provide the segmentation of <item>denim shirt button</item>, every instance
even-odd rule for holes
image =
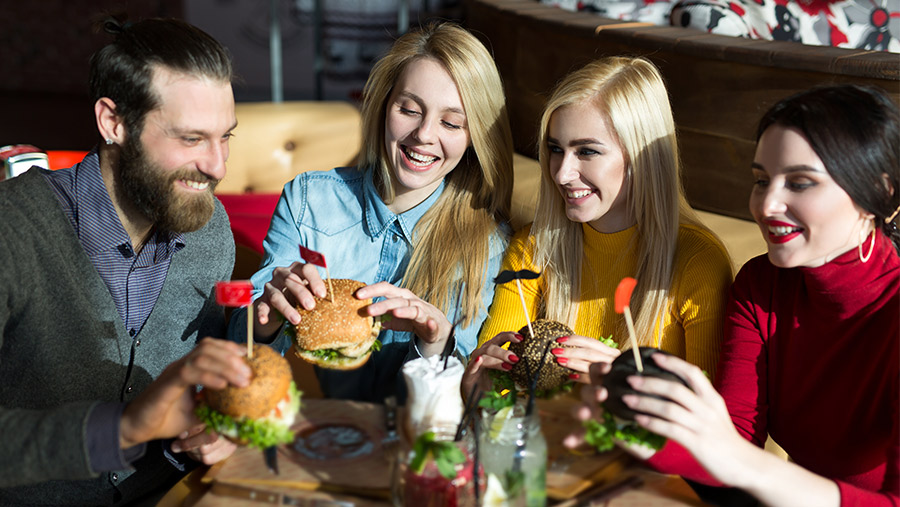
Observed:
[[[394,243],[398,242],[399,238],[400,237],[396,234],[393,234],[392,239],[392,240]]]

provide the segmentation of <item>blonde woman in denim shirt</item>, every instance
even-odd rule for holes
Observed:
[[[308,310],[314,307],[313,295],[326,296],[326,283],[317,267],[300,261],[298,244],[324,254],[332,278],[351,278],[369,285],[356,293],[358,298],[377,298],[367,311],[375,317],[389,316],[379,337],[383,347],[361,369],[350,371],[316,369],[320,384],[327,397],[379,402],[397,391],[400,366],[409,358],[440,354],[448,340],[455,340],[455,351],[466,357],[473,349],[493,295],[492,277],[497,273],[505,246],[512,185],[512,142],[500,77],[489,53],[475,37],[455,24],[444,23],[402,36],[374,67],[365,88],[362,110],[363,145],[358,166],[301,174],[285,186],[264,243],[265,253],[261,269],[251,278],[256,290],[254,336],[259,342],[287,341],[279,331],[284,319],[295,324],[301,317],[291,304],[296,301]],[[238,340],[241,326],[233,325],[230,333]],[[232,318],[243,319],[241,310]]]

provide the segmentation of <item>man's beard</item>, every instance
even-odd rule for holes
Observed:
[[[213,191],[218,182],[197,171],[182,169],[166,171],[148,159],[141,143],[135,136],[128,136],[123,144],[117,169],[119,184],[124,198],[129,201],[149,220],[160,230],[179,233],[196,231],[205,225],[211,217],[215,207]],[[176,181],[181,179],[210,183],[205,191],[197,193],[179,192],[175,190]]]

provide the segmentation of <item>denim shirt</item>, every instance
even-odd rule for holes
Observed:
[[[271,280],[274,269],[300,260],[299,244],[324,254],[331,278],[349,278],[368,284],[384,281],[399,285],[405,273],[412,251],[414,227],[444,191],[444,182],[425,200],[413,208],[398,215],[389,210],[380,197],[374,185],[372,170],[360,171],[353,166],[324,172],[313,171],[300,174],[287,184],[276,207],[264,245],[265,252],[260,270],[251,277],[255,298],[261,294],[264,284]],[[382,346],[361,369],[351,371],[316,370],[323,391],[328,397],[381,402],[385,396],[402,391],[402,386],[396,386],[400,368],[405,360],[415,356],[415,348],[410,347],[412,333],[384,329],[379,336]],[[495,285],[489,282],[498,272],[506,243],[506,226],[491,239],[489,260],[485,268],[488,282],[483,289],[479,311],[471,326],[456,328],[457,352],[467,357],[477,345],[478,332],[487,315]],[[241,322],[243,311],[236,311],[229,331],[231,338],[240,340]],[[289,350],[290,342],[282,334],[273,345],[277,350]],[[454,293],[448,319],[453,324],[457,319],[458,307]],[[326,275],[324,268],[318,268],[324,281]]]

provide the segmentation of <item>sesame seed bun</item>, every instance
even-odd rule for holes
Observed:
[[[334,292],[333,299],[330,292],[323,298],[315,297],[315,308],[311,311],[296,305],[301,318],[299,323],[293,327],[293,337],[295,345],[295,353],[306,361],[324,368],[346,370],[358,368],[370,358],[372,347],[381,331],[381,324],[372,317],[367,315],[365,308],[372,303],[372,299],[357,299],[354,295],[358,289],[366,286],[361,282],[348,279],[331,279]],[[328,282],[325,289],[330,291]]]
[[[569,381],[568,375],[572,372],[567,368],[561,366],[554,360],[554,356],[548,352],[545,359],[544,353],[548,343],[553,342],[560,337],[573,335],[574,333],[568,326],[552,320],[538,319],[531,323],[535,335],[532,339],[527,325],[520,329],[519,333],[524,339],[520,342],[510,342],[509,351],[517,355],[520,359],[510,371],[511,378],[521,387],[528,389],[531,382],[531,376],[543,358],[544,362],[539,372],[536,388],[539,391],[549,391],[557,388]],[[549,348],[574,348],[565,344],[553,343]]]
[[[228,386],[221,390],[205,389],[201,391],[202,398],[211,409],[234,418],[246,417],[252,419],[258,419],[268,415],[287,394],[293,373],[287,360],[269,346],[254,344],[253,357],[245,359],[252,372],[251,383],[245,387]]]

